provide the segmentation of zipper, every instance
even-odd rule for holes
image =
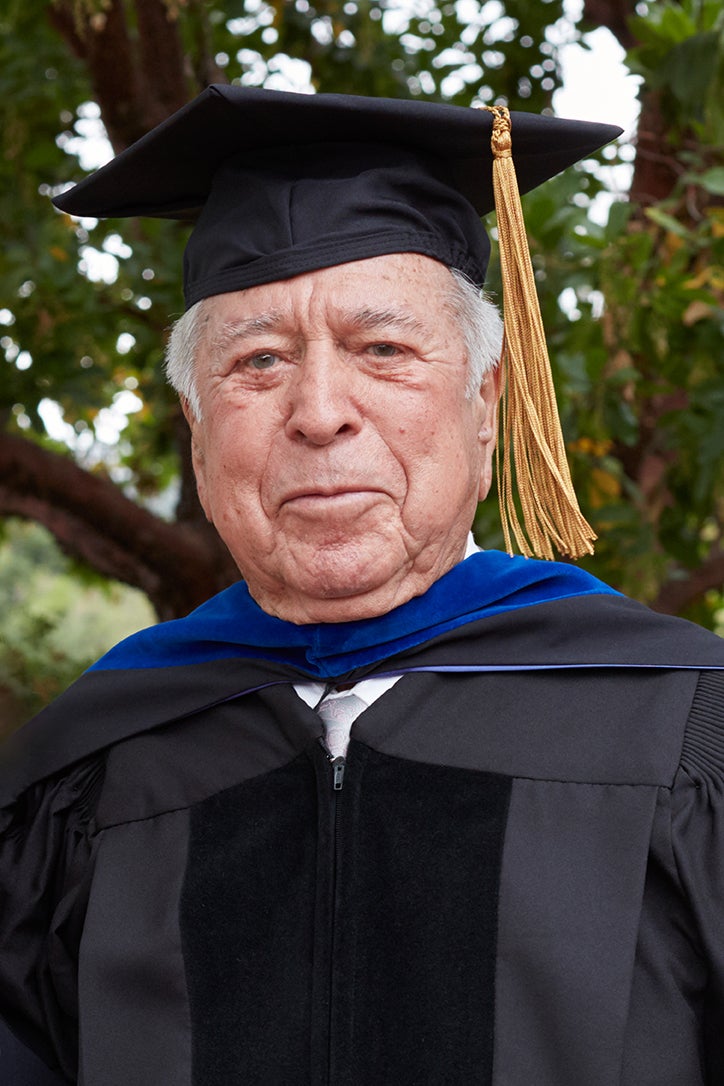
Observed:
[[[340,756],[333,756],[327,745],[324,737],[322,736],[319,741],[332,768],[332,785],[334,793],[342,790],[343,786],[346,761],[344,757]],[[333,683],[327,682],[320,698],[314,707],[314,711],[318,711],[320,706],[331,691],[337,689]]]
[[[336,1079],[336,1068],[335,1051],[339,1042],[335,1030],[335,1017],[338,1012],[336,1006],[338,998],[334,982],[335,968],[340,952],[339,940],[340,932],[337,914],[338,904],[340,865],[342,850],[341,802],[346,762],[344,757],[329,757],[332,773],[332,847],[333,853],[332,882],[332,901],[330,943],[329,1034],[329,1048],[328,1063],[329,1085],[333,1086]]]
[[[335,990],[335,966],[340,952],[339,941],[340,933],[337,920],[340,866],[342,851],[342,831],[341,806],[346,766],[346,757],[334,755],[330,750],[324,735],[318,740],[329,769],[318,781],[323,784],[325,776],[328,789],[331,777],[331,785],[326,804],[329,814],[329,897],[328,928],[326,932],[326,941],[328,957],[326,1016],[326,1069],[322,1081],[328,1086],[333,1086],[337,1073],[336,1069],[335,1050],[339,1042],[335,1029],[335,1017],[339,1012],[336,1005],[338,996]],[[328,682],[315,708],[318,708],[335,686]]]
[[[333,773],[333,791],[338,792],[342,790],[344,781],[344,776],[346,764],[345,758],[341,757],[330,758],[330,762]]]
[[[343,788],[346,765],[346,759],[341,756],[334,756],[329,750],[325,741],[324,737],[319,737],[318,741],[331,768],[332,772],[332,788],[333,792],[340,792]],[[332,815],[333,819],[333,835],[336,828],[336,809],[333,809]]]
[[[329,1086],[333,1085],[335,1078],[335,1060],[334,1055],[336,1042],[334,1024],[336,1009],[336,997],[334,980],[336,963],[339,952],[337,919],[339,866],[341,853],[341,838],[342,834],[340,805],[342,800],[341,792],[343,788],[346,763],[345,757],[332,755],[327,746],[324,737],[319,737],[319,742],[329,768],[327,777],[330,843],[329,872],[329,925],[326,936],[329,957],[327,985],[328,999],[327,1005],[326,1044],[326,1071],[324,1082]]]

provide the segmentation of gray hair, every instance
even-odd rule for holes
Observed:
[[[165,351],[165,370],[168,381],[180,397],[186,400],[192,413],[196,419],[201,419],[201,407],[196,383],[195,364],[204,324],[203,315],[204,299],[192,305],[172,326]]]
[[[457,269],[450,269],[454,284],[450,294],[449,302],[452,306],[460,323],[466,347],[468,369],[467,398],[472,398],[481,385],[485,375],[495,369],[501,357],[503,336],[503,323],[497,306],[462,272]]]
[[[465,341],[469,371],[466,393],[467,398],[472,398],[480,386],[485,375],[496,367],[501,351],[503,326],[499,312],[494,303],[459,270],[450,269],[453,282],[447,304],[452,308],[460,323]],[[204,325],[202,300],[194,305],[172,325],[166,351],[165,369],[168,380],[177,393],[187,401],[194,416],[200,420],[201,408],[196,383],[195,362]]]

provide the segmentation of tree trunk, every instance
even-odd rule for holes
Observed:
[[[70,458],[53,453],[26,438],[0,431],[0,515],[17,516],[38,521],[51,532],[64,552],[103,575],[136,587],[146,594],[161,620],[182,616],[240,576],[221,538],[207,522],[198,501],[191,463],[188,428],[179,409],[170,419],[179,460],[180,494],[175,523],[167,522],[127,498],[109,478],[83,470]],[[118,153],[179,108],[198,90],[185,59],[178,24],[165,0],[133,0],[133,10],[119,0],[95,7],[70,0],[57,0],[47,6],[48,19],[76,56],[83,61],[110,140]],[[211,58],[200,54],[210,46],[210,38],[198,38],[195,68],[221,76]]]
[[[65,553],[105,575],[138,588],[146,593],[161,620],[181,616],[239,577],[230,555],[213,529],[203,523],[168,523],[126,497],[112,481],[85,471],[69,458],[55,454],[23,438],[0,433],[0,514],[36,520],[52,533]]]
[[[177,23],[162,0],[137,0],[135,33],[131,33],[128,15],[122,0],[112,0],[102,10],[92,13],[72,0],[57,0],[48,7],[48,18],[71,49],[85,64],[109,139],[117,154],[186,103],[190,95],[184,71],[184,56]]]

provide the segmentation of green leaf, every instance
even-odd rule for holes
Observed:
[[[663,229],[684,239],[690,239],[690,231],[687,227],[672,216],[664,211],[659,207],[650,207],[645,210],[646,217]]]
[[[692,181],[700,186],[710,193],[717,196],[724,196],[724,167],[714,167],[699,175],[687,175]]]
[[[691,113],[696,114],[702,109],[709,85],[716,70],[720,47],[720,35],[713,31],[706,33],[696,34],[675,46],[667,57],[666,70],[670,87],[681,103],[688,107]]]

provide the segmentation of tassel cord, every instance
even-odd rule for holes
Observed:
[[[498,223],[505,333],[503,357],[504,374],[500,431],[502,449],[496,453],[497,483],[506,550],[512,553],[512,538],[523,555],[553,558],[553,543],[560,553],[574,557],[593,552],[594,533],[580,511],[570,475],[559,417],[512,155],[509,112],[503,107],[482,107],[493,114],[493,184]],[[521,524],[514,501],[517,489],[523,520]]]

